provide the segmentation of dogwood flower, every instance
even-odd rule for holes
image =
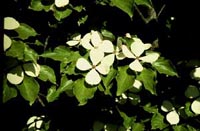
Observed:
[[[79,44],[82,45],[82,44],[86,45],[90,44],[91,36],[91,35],[92,34],[88,33],[84,35],[83,38],[81,38],[81,34],[76,34],[72,39],[72,40],[67,41],[66,44],[68,44],[70,46],[75,46]]]
[[[132,58],[135,59],[132,63],[130,63],[129,67],[133,70],[139,72],[141,72],[143,69],[143,67],[141,63],[140,62],[140,61],[150,63],[152,63],[158,59],[159,55],[159,54],[155,52],[147,53],[146,56],[142,56],[141,58],[141,56],[144,52],[146,50],[150,48],[151,46],[151,44],[144,44],[141,40],[137,38],[133,38],[134,42],[131,45],[131,49],[130,51],[126,45],[122,45],[122,51],[124,55],[128,58]]]
[[[101,79],[100,74],[105,75],[109,73],[110,69],[109,63],[108,65],[107,63],[107,59],[108,61],[107,57],[104,57],[104,53],[101,51],[97,49],[92,49],[94,50],[91,50],[89,54],[90,60],[93,63],[89,63],[85,58],[79,58],[77,61],[76,66],[79,70],[84,71],[90,70],[89,71],[86,75],[85,80],[88,84],[92,85],[96,85],[100,83]]]
[[[83,42],[82,45],[84,48],[90,50],[97,49],[105,53],[109,53],[113,52],[113,45],[111,41],[109,40],[103,40],[103,38],[101,34],[97,31],[92,30],[90,34],[91,34],[91,38],[90,40],[92,41],[88,42]]]

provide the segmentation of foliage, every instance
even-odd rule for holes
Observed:
[[[160,16],[164,7],[165,3],[160,1],[142,0],[107,0],[85,1],[53,0],[49,1],[41,0],[30,0],[17,11],[23,14],[15,15],[8,15],[4,17],[4,48],[5,60],[3,74],[3,103],[5,104],[19,97],[23,98],[28,103],[30,107],[40,104],[45,108],[54,103],[61,101],[63,96],[75,100],[76,106],[81,107],[87,106],[94,102],[94,106],[98,106],[101,113],[105,111],[108,115],[97,117],[91,122],[94,125],[85,130],[92,130],[96,131],[105,130],[127,130],[135,130],[139,131],[150,130],[198,130],[200,109],[199,84],[198,82],[200,77],[198,66],[190,65],[192,67],[187,76],[193,82],[187,84],[178,95],[174,91],[168,87],[168,82],[164,81],[171,79],[179,81],[182,75],[177,68],[178,64],[173,62],[167,56],[163,55],[158,45],[162,44],[161,38],[157,36],[151,40],[145,38],[140,32],[140,22],[143,22],[142,26],[150,25],[152,21],[159,24]],[[53,120],[49,118],[48,113],[39,115],[34,113],[27,121],[27,125],[24,125],[23,130],[36,130],[41,131],[52,130]],[[108,98],[111,102],[108,101],[106,107],[96,104],[98,98],[103,99]],[[33,18],[21,17],[26,11],[33,15]],[[162,25],[169,29],[169,21],[167,21]],[[139,26],[138,30],[132,30],[132,26],[136,27]],[[113,23],[123,21],[121,25]],[[63,130],[58,126],[56,130]],[[122,31],[120,26],[125,27]],[[164,6],[153,6],[159,4]],[[21,2],[17,0],[15,4]],[[84,119],[88,119],[86,115]],[[105,117],[109,116],[109,120]],[[124,19],[120,20],[122,16]]]

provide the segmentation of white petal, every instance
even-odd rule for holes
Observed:
[[[142,67],[141,63],[137,60],[133,61],[129,66],[132,70],[139,72],[141,72],[143,69],[143,65]]]
[[[5,17],[4,20],[4,29],[11,30],[13,30],[19,27],[20,26],[19,22],[12,17]]]
[[[63,7],[69,4],[69,0],[55,0],[55,3],[56,7]]]
[[[109,66],[105,64],[101,64],[97,66],[96,69],[97,71],[103,75],[104,75],[108,74],[110,70],[110,66]]]
[[[138,89],[140,89],[142,85],[142,83],[138,80],[136,78],[133,84],[133,88],[134,87]]]
[[[134,55],[138,57],[145,51],[144,44],[140,41],[142,40],[136,39],[136,41],[134,41],[131,45],[131,50]],[[135,39],[134,38],[134,40],[135,40]]]
[[[76,63],[76,66],[79,70],[84,71],[88,70],[92,68],[91,64],[85,59],[83,58],[79,58]]]
[[[99,47],[100,45],[101,43],[102,45],[102,40],[103,42],[101,34],[97,31],[93,31],[92,29],[91,34],[91,42],[94,47]]]
[[[104,57],[104,52],[100,51],[102,50],[97,49],[93,49],[91,50],[89,56],[90,54],[90,60],[91,60],[93,65],[97,65]]]
[[[33,63],[26,63],[28,64],[24,64],[23,67],[25,71],[25,73],[29,76],[33,77],[37,77],[39,75],[40,71],[40,65]]]
[[[95,69],[93,69],[89,71],[88,74],[87,74],[85,79],[88,84],[92,85],[96,85],[100,83],[101,79],[100,75],[98,73]]]
[[[20,68],[19,66],[15,68],[8,73],[7,74],[7,79],[11,84],[15,84],[15,85],[19,84],[23,81],[24,77],[24,73],[21,67]]]
[[[27,122],[27,126],[28,125],[32,123],[34,123],[37,118],[37,116],[33,116],[29,118]]]
[[[196,114],[200,114],[200,98],[199,98],[195,100],[194,100],[191,105],[191,110]]]
[[[4,51],[5,51],[11,46],[12,42],[13,41],[9,38],[11,37],[8,37],[5,33],[4,36],[4,40],[3,38],[4,46]]]
[[[80,42],[81,45],[86,49],[90,50],[94,48],[90,43],[91,37],[91,33],[86,33],[88,34],[84,35]]]
[[[199,67],[195,68],[195,69],[192,75],[193,75],[194,78],[200,78],[200,67]]]
[[[178,113],[174,110],[170,112],[166,115],[166,119],[171,125],[175,125],[178,124],[180,120],[179,117]]]
[[[67,41],[66,44],[70,45],[68,46],[73,46],[77,45],[80,41],[74,40],[69,40],[71,41]]]
[[[146,50],[147,50],[153,46],[150,44],[144,44],[145,51]]]
[[[145,56],[144,57],[140,57],[139,59],[145,62],[152,63],[156,61],[159,57],[160,56],[159,53],[154,53],[156,52],[152,53],[149,53]]]
[[[111,66],[114,62],[115,55],[114,54],[110,54],[106,56],[102,59],[101,64],[102,64],[106,65]]]
[[[38,120],[34,123],[36,123],[36,128],[41,128],[43,121],[44,120]]]
[[[125,56],[129,58],[135,58],[135,57],[131,51],[129,50],[127,46],[123,45],[122,46],[122,51]]]
[[[113,53],[114,51],[114,47],[112,42],[108,40],[104,40],[100,46],[99,47],[103,52],[108,53]]]

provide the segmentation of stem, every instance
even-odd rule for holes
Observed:
[[[142,13],[139,9],[135,3],[134,6],[136,10],[142,19],[145,23],[146,25],[148,22],[145,17],[144,17]]]

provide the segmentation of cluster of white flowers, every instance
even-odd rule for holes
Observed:
[[[153,52],[146,54],[146,56],[141,57],[145,50],[149,49],[151,46],[151,44],[145,44],[138,38],[129,38],[133,39],[133,43],[131,45],[131,51],[128,46],[119,42],[117,42],[116,48],[114,45],[110,40],[104,39],[100,32],[92,30],[90,30],[92,31],[86,34],[81,38],[81,35],[79,34],[74,37],[70,40],[66,42],[69,46],[73,46],[80,45],[89,51],[89,57],[91,62],[88,62],[88,60],[84,58],[79,58],[77,61],[76,66],[79,70],[84,71],[90,70],[87,74],[85,79],[88,84],[92,85],[96,85],[100,83],[101,82],[101,78],[100,74],[103,75],[107,75],[109,72],[111,67],[115,60],[115,58],[118,60],[122,60],[125,58],[132,58],[135,60],[128,66],[134,71],[140,72],[144,69],[140,61],[144,62],[151,63],[157,60],[159,56],[159,54],[155,52]],[[130,36],[125,36],[128,37]]]

